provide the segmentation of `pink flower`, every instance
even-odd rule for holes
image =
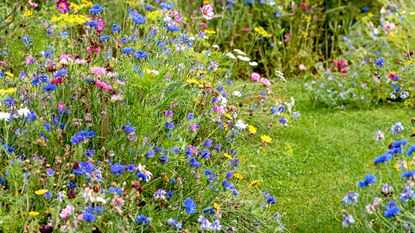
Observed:
[[[26,64],[32,64],[37,60],[31,56],[27,56],[29,57],[26,57]]]
[[[98,80],[95,83],[96,86],[104,90],[109,91],[110,91],[110,92],[114,90],[112,86],[109,85],[102,81]]]
[[[249,33],[250,31],[250,29],[248,28],[244,28],[242,31],[245,33]]]
[[[83,214],[81,214],[77,216],[77,220],[82,221],[83,219]]]
[[[60,0],[56,3],[56,7],[59,12],[63,14],[65,14],[69,12],[70,8],[70,2],[69,4],[67,0]]]
[[[204,22],[201,22],[200,25],[202,28],[206,28],[207,26],[208,25]]]
[[[113,205],[119,206],[123,206],[125,202],[122,198],[118,197],[114,197],[111,202]]]
[[[291,36],[288,32],[287,34],[284,35],[284,41],[287,42],[290,40]]]
[[[307,3],[303,2],[302,1],[301,6],[303,9],[307,9],[308,7]]]
[[[39,5],[36,3],[32,2],[32,0],[29,0],[29,4],[34,8],[35,8]]]
[[[61,111],[63,111],[65,106],[66,105],[62,102],[59,102],[58,106],[58,110]]]
[[[191,145],[189,145],[188,148],[188,150],[192,152],[193,154],[198,155],[198,149],[195,147]]]
[[[182,17],[180,13],[178,11],[172,10],[170,13],[171,17],[173,20],[174,21],[178,23],[180,23],[182,21]]]
[[[261,78],[260,81],[263,85],[267,87],[271,86],[271,84],[269,80],[265,78]]]
[[[93,67],[92,66],[91,71],[94,75],[98,77],[102,77],[106,72],[104,68],[100,67]]]
[[[189,128],[190,131],[195,132],[197,131],[198,125],[195,123],[194,123],[190,125]]]
[[[395,25],[392,23],[386,23],[384,26],[385,29],[387,30],[391,30],[395,28]]]
[[[200,9],[204,18],[208,20],[211,20],[212,19],[214,15],[213,8],[212,6],[208,4],[209,5],[205,5],[202,7]]]
[[[224,114],[225,111],[224,110],[222,106],[215,105],[213,108],[213,109],[215,112],[216,113],[220,115]]]
[[[259,82],[260,80],[260,75],[259,74],[254,72],[254,73],[251,74],[251,80],[254,82]]]
[[[64,219],[66,219],[70,217],[72,213],[73,209],[73,206],[68,206],[62,210],[59,216]]]
[[[300,64],[299,67],[299,69],[303,71],[307,69],[306,68],[304,64]]]

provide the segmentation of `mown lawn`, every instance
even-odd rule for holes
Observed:
[[[356,182],[369,172],[374,170],[373,159],[383,151],[388,138],[383,142],[374,142],[373,135],[377,129],[390,130],[390,125],[398,121],[408,125],[411,114],[410,110],[404,110],[400,104],[392,104],[383,105],[371,110],[332,110],[312,106],[306,95],[302,93],[301,83],[293,82],[288,84],[288,90],[296,99],[296,106],[301,112],[302,117],[285,129],[277,128],[268,132],[275,140],[265,153],[259,150],[243,151],[246,155],[247,161],[255,176],[261,177],[262,186],[278,197],[277,205],[283,215],[283,221],[291,232],[344,232],[341,222],[341,198],[349,191],[356,190]]]

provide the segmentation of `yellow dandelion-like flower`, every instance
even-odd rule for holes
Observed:
[[[251,125],[249,125],[248,128],[249,133],[252,134],[256,134],[257,130],[257,128]]]
[[[216,213],[219,213],[220,209],[220,208],[219,204],[215,203],[213,203],[213,207],[214,207]]]
[[[239,173],[234,173],[234,177],[240,180],[244,179],[243,175]]]
[[[23,12],[23,15],[27,17],[32,15],[34,13],[30,10],[27,10]]]
[[[14,78],[15,77],[14,74],[13,74],[9,72],[5,72],[6,76],[11,77],[9,78]]]
[[[46,189],[41,189],[34,192],[36,193],[34,194],[39,195],[43,195],[49,191]]]
[[[38,216],[40,213],[35,211],[30,211],[29,214],[29,216],[34,217]]]
[[[232,159],[232,156],[230,154],[226,153],[224,153],[224,157],[229,158],[227,159]]]
[[[251,187],[256,187],[260,185],[260,181],[259,180],[255,180],[251,182],[250,182],[248,186]]]
[[[152,11],[146,14],[146,18],[150,21],[156,21],[158,18],[162,16],[162,12],[158,11]]]
[[[261,135],[260,138],[263,142],[269,143],[273,140],[272,139],[270,136],[266,135]]]
[[[210,1],[208,0],[203,0],[203,4],[206,5],[210,4]]]
[[[254,30],[256,32],[262,36],[263,37],[268,38],[272,36],[272,35],[267,32],[263,27],[259,26],[257,27],[255,27]]]
[[[232,116],[228,113],[224,113],[224,116],[230,120],[232,119]]]
[[[12,94],[16,92],[16,88],[10,88],[6,89],[0,89],[0,95],[5,94],[11,95]]]
[[[215,30],[207,29],[203,31],[205,32],[205,33],[209,35],[217,34],[216,33],[216,31]]]

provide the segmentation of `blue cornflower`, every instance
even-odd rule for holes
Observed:
[[[211,158],[210,157],[210,153],[208,149],[203,149],[199,152],[201,152],[201,157],[207,159]]]
[[[394,201],[390,200],[387,204],[387,206],[385,208],[384,215],[386,218],[390,218],[396,215],[400,212],[400,208],[396,205]]]
[[[365,176],[364,180],[360,181],[359,181],[358,185],[359,183],[359,187],[366,187],[376,182],[376,177],[374,175],[370,174],[369,174]]]
[[[178,228],[176,229],[181,229],[182,227],[182,223],[181,223],[177,220],[171,218],[167,220],[167,223],[172,226]]]
[[[165,164],[166,163],[168,162],[168,156],[163,156],[159,158],[159,160],[160,162]]]
[[[363,13],[367,13],[369,11],[369,7],[365,6],[366,7],[361,8],[361,12]]]
[[[404,178],[410,178],[415,176],[415,171],[414,170],[410,170],[410,171],[405,172],[400,175]]]
[[[94,222],[96,220],[96,216],[92,213],[86,211],[86,212],[83,213],[83,220],[86,220],[88,222]]]
[[[2,143],[2,147],[5,151],[6,150],[10,153],[14,152],[16,150],[15,147],[8,145],[4,143],[3,145]]]
[[[203,210],[203,213],[207,215],[211,215],[215,213],[215,209],[214,208],[210,208],[210,209]]]
[[[399,147],[407,145],[408,141],[406,140],[398,140],[394,142],[393,141],[392,146],[396,148],[397,147]]]
[[[134,55],[135,55],[136,58],[140,60],[146,59],[148,57],[147,53],[141,50],[137,50]]]
[[[358,200],[357,201],[358,197],[358,193],[352,192],[350,192],[342,198],[342,201],[346,204],[348,205],[353,204],[357,204]]]
[[[406,186],[403,192],[401,193],[400,198],[401,201],[408,202],[409,198],[415,198],[415,194],[413,190],[410,188],[412,187]]]
[[[88,19],[85,23],[86,26],[93,27],[97,27],[98,25],[98,23],[94,21],[88,21]]]
[[[383,67],[385,63],[385,59],[382,57],[378,58],[375,62],[376,66],[381,67]]]
[[[74,135],[70,138],[70,142],[75,145],[83,141],[84,139],[84,137],[80,136],[82,135],[76,134]]]
[[[104,9],[98,4],[94,4],[90,10],[89,11],[90,14],[98,14],[102,13]]]
[[[227,180],[223,180],[222,182],[222,186],[226,189],[231,190],[233,189],[233,187],[232,183]]]
[[[412,152],[415,152],[415,144],[414,144],[410,146],[407,152],[407,155],[410,156],[414,153]]]
[[[166,27],[167,30],[171,32],[176,32],[180,30],[179,26],[174,23],[168,23]]]
[[[130,54],[134,52],[134,48],[130,47],[126,48],[124,48],[121,50],[123,54]]]
[[[163,3],[160,4],[161,8],[167,10],[172,10],[173,8],[173,6],[169,4],[163,2]]]
[[[150,158],[154,157],[155,151],[154,153],[154,149],[153,151],[152,149],[148,151],[145,155],[146,158]]]
[[[49,92],[56,90],[57,86],[54,84],[49,84],[42,87],[42,88],[44,91]]]
[[[211,147],[213,142],[213,140],[209,139],[207,139],[204,143],[203,145],[206,147]]]
[[[403,127],[401,122],[398,122],[393,125],[391,127],[392,134],[396,135],[400,133],[404,128],[405,127]]]
[[[196,158],[192,157],[190,159],[189,157],[189,161],[190,165],[194,168],[197,168],[201,166],[201,165]]]
[[[46,174],[49,176],[53,176],[55,172],[54,171],[52,168],[48,168],[46,171]]]
[[[27,36],[23,36],[25,37],[22,37],[22,39],[26,46],[27,47],[32,44],[32,40]]]
[[[153,10],[153,7],[149,5],[146,5],[145,8],[148,12],[149,11]]]
[[[135,11],[133,12],[131,12],[129,13],[132,18],[132,21],[135,23],[140,25],[145,23],[146,19],[145,16],[144,16],[140,14]]]
[[[187,197],[184,201],[183,203],[185,210],[187,214],[192,214],[196,212],[196,205],[194,201],[189,197]]]
[[[169,130],[175,129],[174,128],[175,126],[173,122],[166,122],[165,124],[165,128]]]
[[[101,41],[106,41],[110,40],[110,36],[108,35],[102,35],[104,36],[100,36],[99,39]]]
[[[120,31],[121,29],[121,27],[119,25],[115,24],[113,24],[111,29],[113,33],[116,33]]]
[[[126,166],[121,164],[115,163],[117,164],[113,164],[110,168],[110,172],[116,175],[119,175],[125,172],[126,168]]]
[[[276,198],[272,197],[268,197],[266,201],[268,204],[275,204],[276,202]]]
[[[392,155],[388,153],[386,153],[382,155],[375,158],[374,163],[376,165],[380,163],[386,162],[392,159]]]
[[[130,125],[124,125],[126,126],[122,126],[122,128],[126,133],[130,134],[134,134],[136,130],[136,127],[128,126]]]
[[[139,224],[141,224],[146,223],[144,224],[149,224],[149,222],[148,217],[143,214],[142,214],[136,218],[136,222]]]
[[[53,128],[52,127],[50,124],[44,123],[43,125],[45,130],[48,132],[49,131]]]
[[[96,152],[95,149],[91,149],[89,150],[85,150],[85,153],[87,157],[92,157],[95,153]]]

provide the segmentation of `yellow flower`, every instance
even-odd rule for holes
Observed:
[[[6,89],[0,89],[0,95],[5,94],[11,95],[12,94],[16,92],[16,88],[10,88]]]
[[[208,5],[210,3],[209,0],[203,0],[203,4],[206,5]]]
[[[249,183],[251,184],[247,185],[250,187],[255,187],[260,185],[260,181],[259,180],[255,180]]]
[[[39,195],[43,195],[49,191],[46,189],[41,189],[34,192],[36,193],[34,194]]]
[[[226,113],[224,113],[224,116],[227,118],[231,120],[232,118],[232,116],[230,114]]]
[[[260,137],[263,142],[269,143],[273,140],[272,139],[270,136],[266,135],[261,135]]]
[[[78,14],[71,15],[65,14],[61,14],[58,16],[54,16],[51,18],[51,22],[56,23],[60,26],[70,26],[83,25],[88,19],[86,16]]]
[[[34,211],[30,211],[29,214],[29,216],[34,217],[39,215],[41,213]]]
[[[15,77],[14,74],[13,74],[9,72],[5,72],[6,75],[11,78]]]
[[[248,128],[249,133],[252,134],[256,134],[257,130],[257,128],[251,125],[249,125]]]
[[[27,10],[23,12],[23,15],[27,17],[32,15],[33,14],[31,10]]]
[[[156,21],[160,16],[161,18],[162,14],[160,11],[152,11],[146,14],[146,18],[150,21]]]
[[[244,179],[243,175],[239,173],[234,173],[234,177],[240,180]]]
[[[272,36],[272,35],[267,32],[263,27],[259,26],[257,27],[255,27],[254,30],[256,32],[262,36],[263,37],[268,38]]]
[[[229,159],[232,159],[232,156],[229,154],[225,152],[224,154],[224,158],[225,157]]]
[[[219,204],[215,203],[213,203],[213,206],[217,214],[218,212],[219,214],[220,208]]]
[[[216,31],[209,29],[205,29],[204,32],[209,35],[210,34],[216,34]]]

